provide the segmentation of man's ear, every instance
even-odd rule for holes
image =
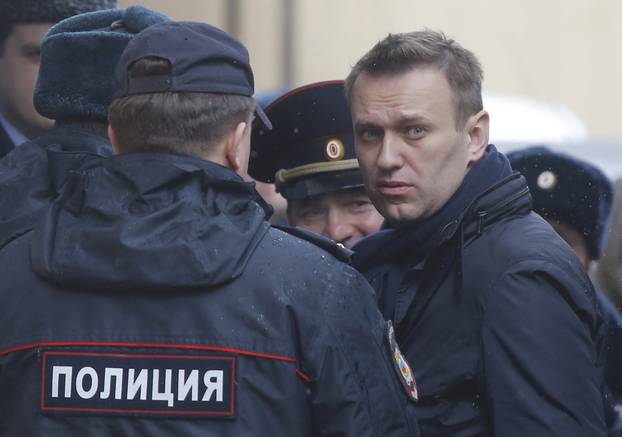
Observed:
[[[116,155],[120,154],[120,149],[117,137],[115,132],[112,127],[112,126],[108,125],[108,135],[114,154]]]
[[[470,167],[480,160],[484,154],[488,145],[489,137],[489,115],[485,110],[481,110],[476,114],[470,117],[467,121],[466,125],[469,142],[468,147],[468,166]]]
[[[227,137],[225,146],[226,156],[228,167],[236,172],[240,170],[243,164],[243,160],[241,148],[247,126],[247,122],[240,122],[232,132]]]

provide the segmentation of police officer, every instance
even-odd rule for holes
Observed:
[[[364,236],[377,231],[381,226],[383,219],[373,206],[366,193],[354,150],[351,118],[343,89],[343,81],[331,81],[310,84],[293,90],[276,99],[266,110],[274,124],[272,132],[257,124],[253,132],[249,174],[259,181],[276,183],[276,188],[287,200],[287,215],[289,224],[321,234],[349,248]]]
[[[162,22],[145,29],[128,44],[117,66],[117,92],[109,113],[111,143],[119,155],[73,172],[35,230],[11,242],[0,253],[0,274],[13,280],[0,282],[0,300],[5,316],[0,319],[0,423],[18,435],[111,435],[279,435],[418,436],[412,408],[416,393],[413,378],[374,302],[373,292],[360,275],[340,261],[345,252],[334,243],[326,246],[333,254],[270,226],[266,220],[269,207],[240,175],[246,173],[250,151],[250,124],[255,107],[253,75],[245,47],[229,35],[207,24]],[[258,108],[255,113],[269,128],[269,120]]]
[[[33,106],[32,97],[39,67],[41,40],[53,24],[65,18],[82,13],[104,9],[115,8],[117,0],[0,0],[0,83],[0,158],[16,146],[41,134],[52,125],[52,121],[39,114]]]
[[[595,262],[602,256],[608,235],[612,209],[613,187],[608,178],[595,166],[566,154],[553,151],[545,147],[537,146],[509,153],[508,157],[514,170],[518,171],[525,176],[533,199],[534,211],[541,215],[573,249],[585,268],[586,272],[590,273]],[[596,294],[605,318],[606,328],[605,368],[606,380],[610,393],[608,409],[608,421],[611,429],[622,436],[622,431],[613,408],[622,395],[622,320],[616,310],[602,293]]]
[[[42,215],[45,208],[57,194],[69,171],[76,167],[112,154],[112,149],[107,134],[107,109],[112,100],[114,77],[114,68],[124,48],[134,35],[150,25],[168,19],[162,15],[139,6],[133,6],[126,9],[112,9],[81,14],[64,20],[53,27],[42,42],[40,71],[34,94],[34,103],[39,113],[56,122],[54,126],[44,134],[15,148],[0,160],[0,246],[31,229]]]

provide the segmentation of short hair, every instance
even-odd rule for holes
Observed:
[[[356,80],[361,73],[372,75],[397,75],[408,71],[415,67],[432,65],[437,67],[445,76],[453,93],[455,106],[455,122],[457,128],[461,128],[469,117],[483,109],[481,93],[481,84],[483,77],[483,72],[480,64],[474,54],[440,32],[426,30],[414,32],[391,34],[379,42],[355,64],[345,81],[345,87],[347,98],[351,102],[352,92]]]
[[[169,151],[187,155],[198,155],[208,152],[241,122],[249,121],[255,107],[255,100],[251,97],[225,94],[203,93],[164,92],[160,93],[130,95],[115,99],[109,109],[109,123],[115,132],[121,151]],[[172,73],[172,66],[168,60],[155,57],[146,57],[134,62],[129,68],[129,76],[133,78],[167,75]]]

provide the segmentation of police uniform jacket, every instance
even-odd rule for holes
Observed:
[[[42,215],[45,209],[57,195],[70,170],[86,166],[112,154],[112,148],[107,137],[99,135],[93,131],[72,125],[60,125],[54,127],[45,134],[14,149],[0,160],[0,248],[8,242],[32,229]]]
[[[469,171],[462,186],[442,210],[430,219],[435,227],[425,230],[429,237],[415,241],[409,235],[414,228],[397,230],[386,229],[356,245],[355,262],[376,289],[381,310],[386,318],[394,320],[398,343],[414,368],[419,394],[417,412],[422,436],[497,436],[501,437],[548,436],[605,436],[602,390],[602,355],[603,325],[592,286],[575,254],[542,218],[531,212],[531,199],[525,180],[519,173],[512,174],[506,159],[491,146],[482,160]],[[456,214],[446,214],[447,208],[456,210]]]
[[[0,284],[0,299],[4,316],[0,320],[0,434],[20,436],[116,435],[235,436],[309,436],[313,435],[388,436],[418,435],[411,405],[388,351],[387,325],[376,308],[372,290],[358,273],[318,246],[273,228],[265,220],[267,207],[252,187],[228,169],[207,161],[167,154],[137,153],[106,159],[98,166],[73,173],[34,231],[12,241],[0,253],[2,276],[12,278]],[[327,245],[339,257],[337,246]]]

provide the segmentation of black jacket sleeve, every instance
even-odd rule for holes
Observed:
[[[513,264],[493,285],[489,291],[482,328],[484,384],[494,435],[503,437],[548,436],[598,437],[606,435],[602,390],[602,368],[598,351],[601,345],[602,328],[592,286],[588,279],[545,260],[530,259]]]
[[[391,360],[387,334],[387,324],[380,314],[375,303],[373,291],[360,274],[348,268],[346,275],[338,275],[346,280],[333,283],[329,289],[318,292],[317,299],[322,305],[321,323],[312,330],[301,328],[301,332],[314,332],[312,336],[302,339],[303,358],[302,362],[304,370],[311,380],[309,384],[313,417],[317,435],[370,436],[385,437],[396,436],[418,436],[413,401],[408,397]],[[308,313],[308,320],[297,320],[300,324],[310,323],[314,316]]]

